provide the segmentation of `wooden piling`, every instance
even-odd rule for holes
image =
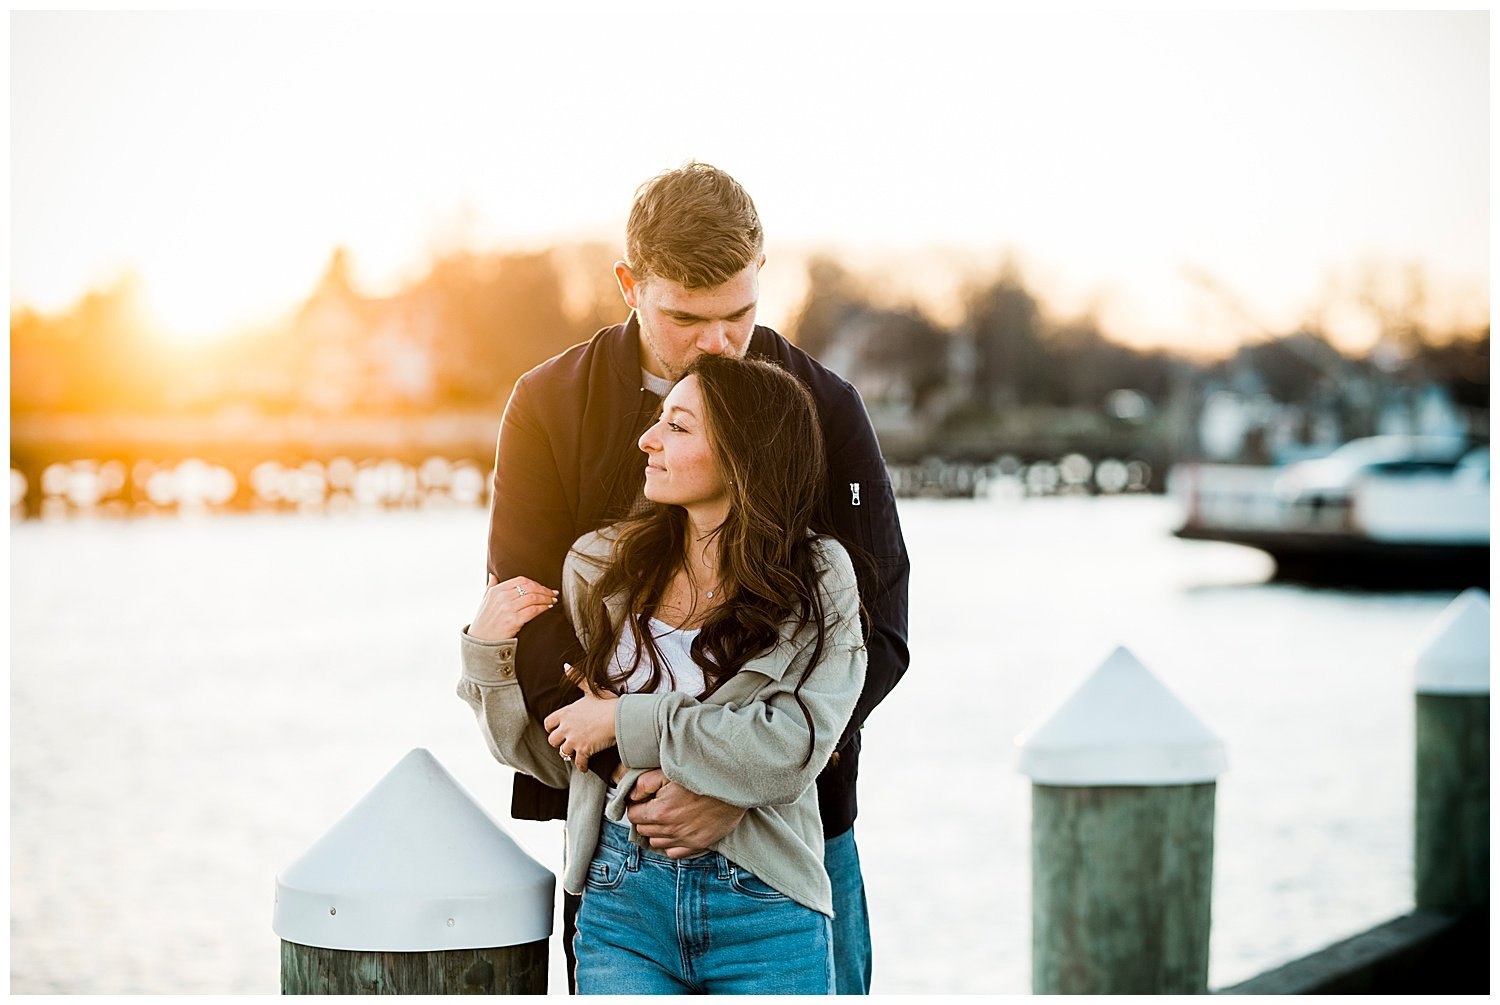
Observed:
[[[1418,909],[1460,912],[1489,904],[1489,668],[1488,595],[1473,588],[1463,593],[1444,611],[1425,638],[1415,665],[1415,901]]]
[[[1206,993],[1211,906],[1214,805],[1217,775],[1224,769],[1223,743],[1124,649],[1117,650],[1046,722],[1021,737],[1021,770],[1032,779],[1032,987],[1035,994]]]
[[[1039,994],[1192,994],[1206,991],[1210,923],[1215,784],[1073,787],[1036,785],[1033,789],[1033,990]]]
[[[281,938],[281,987],[283,994],[545,994],[548,938],[551,934],[555,877],[529,857],[426,750],[413,750],[320,840],[278,876],[273,929]]]
[[[545,994],[548,959],[547,938],[521,946],[432,952],[360,952],[309,947],[283,940],[281,946],[281,994]]]

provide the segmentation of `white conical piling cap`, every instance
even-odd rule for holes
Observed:
[[[1471,588],[1459,595],[1438,617],[1423,636],[1417,648],[1418,654],[1414,662],[1415,691],[1419,694],[1438,695],[1489,695],[1489,603],[1487,591]]]
[[[345,950],[419,952],[511,946],[547,939],[552,930],[554,875],[526,854],[426,749],[413,749],[313,846],[278,876],[273,931],[284,940],[314,947]]]
[[[1047,719],[1018,737],[1020,771],[1039,784],[1066,786],[1163,785],[1190,784],[1214,781],[1227,765],[1223,742],[1129,652],[1121,646]]]

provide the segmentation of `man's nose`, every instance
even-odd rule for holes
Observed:
[[[727,325],[722,322],[714,322],[707,325],[700,334],[697,343],[697,347],[706,354],[717,355],[723,354],[729,346],[728,331]]]

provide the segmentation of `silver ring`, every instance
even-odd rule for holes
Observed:
[[[559,749],[560,757],[565,761],[572,762],[572,755],[562,751]]]
[[[519,596],[525,596],[527,592],[524,587],[518,585],[514,588],[517,590]]]

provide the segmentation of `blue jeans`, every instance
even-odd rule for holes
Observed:
[[[836,993],[843,995],[869,995],[872,966],[872,951],[867,904],[853,828],[825,841],[824,864],[832,885],[835,914],[833,922]]]
[[[630,843],[626,828],[605,820],[578,911],[573,947],[576,960],[576,985],[578,994],[829,994],[834,986],[831,924],[828,917],[785,896],[716,852],[680,861]]]

